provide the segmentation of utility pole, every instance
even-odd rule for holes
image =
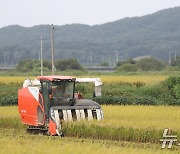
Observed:
[[[176,62],[177,58],[176,49],[175,51],[174,59]]]
[[[41,55],[40,53],[41,66],[41,76],[43,76],[43,63],[42,50],[43,41],[42,34],[41,35],[41,53],[40,51]]]
[[[54,25],[52,23],[51,28],[51,39],[52,53],[52,75],[54,75]]]
[[[118,64],[119,59],[118,58],[118,51],[114,51],[116,54],[116,61]]]
[[[172,51],[169,51],[169,65],[171,65],[171,55]]]
[[[92,62],[92,51],[91,53],[91,64]]]

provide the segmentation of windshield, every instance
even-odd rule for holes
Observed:
[[[59,81],[57,82],[53,82],[52,85],[52,90],[54,105],[67,105],[71,99],[73,99],[74,86],[74,82],[66,81]]]

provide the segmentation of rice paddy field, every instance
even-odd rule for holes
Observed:
[[[102,81],[105,83],[120,83],[124,82],[127,83],[131,83],[142,82],[146,84],[153,84],[163,81],[169,77],[167,76],[163,76],[165,75],[159,76],[150,76],[144,75],[140,75],[138,76],[101,76]]]
[[[102,106],[104,113],[104,120],[100,122],[95,121],[91,122],[85,122],[64,124],[65,136],[64,138],[41,135],[34,135],[26,133],[26,127],[23,126],[20,121],[17,106],[9,106],[7,107],[0,107],[0,147],[1,145],[0,153],[47,153],[51,152],[58,153],[63,151],[63,153],[102,153],[100,152],[107,153],[169,153],[173,152],[178,153],[179,147],[174,145],[172,149],[165,149],[161,150],[161,144],[159,140],[162,136],[164,128],[169,128],[173,130],[174,134],[178,135],[178,140],[180,135],[180,107],[156,106]]]
[[[14,129],[0,129],[0,137],[1,135],[0,144],[1,148],[0,149],[0,153],[17,154],[21,153],[28,154],[41,153],[45,154],[52,153],[56,154],[59,153],[66,153],[71,154],[69,153],[80,154],[86,154],[93,153],[97,154],[101,153],[106,154],[115,154],[119,153],[126,154],[141,154],[145,153],[150,154],[155,153],[160,154],[158,153],[168,154],[173,152],[174,154],[178,153],[178,150],[174,149],[169,151],[170,150],[161,150],[158,145],[148,144],[140,144],[128,142],[124,142],[105,140],[83,139],[74,138],[66,137],[62,138],[56,137],[50,137],[46,136],[38,135],[27,134],[26,132],[19,130],[21,131]]]
[[[128,76],[107,76],[103,75],[101,76],[94,76],[96,77],[100,77],[102,79],[103,83],[123,83],[121,82],[129,83],[144,82],[142,83],[148,84],[157,83],[163,81],[169,77],[165,75],[149,75],[151,76],[144,75]],[[27,76],[29,77],[21,76],[0,76],[0,83],[8,84],[11,83],[23,83],[23,82],[26,78],[33,79],[37,77],[30,76],[32,77]],[[84,77],[88,77],[86,76],[81,76]]]
[[[168,127],[173,134],[178,136],[178,141],[180,142],[180,106],[150,106],[136,105],[132,106],[124,105],[103,105],[102,107],[104,114],[104,120],[99,122],[95,121],[90,122],[86,121],[80,122],[64,123],[63,126],[65,137],[52,136],[48,136],[40,134],[28,134],[26,131],[26,127],[21,124],[17,106],[0,106],[0,153],[47,153],[94,153],[130,153],[134,154],[145,153],[149,154],[160,153],[179,153],[180,149],[180,146],[174,145],[172,149],[161,149],[161,143],[158,139],[162,139],[163,130]],[[138,76],[100,76],[104,84],[105,83],[131,83],[142,82],[146,84],[153,84],[161,82],[168,78],[168,76],[159,75],[153,76],[140,75]],[[22,83],[26,77],[22,76],[17,77],[1,76],[0,81],[1,84],[17,84]],[[29,77],[32,79],[35,77]]]

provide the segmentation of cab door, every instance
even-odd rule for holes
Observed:
[[[50,93],[49,92],[50,86],[50,82],[46,81],[42,81],[41,84],[41,89],[44,102],[44,109],[46,118],[49,117],[50,102],[50,98],[49,97]]]

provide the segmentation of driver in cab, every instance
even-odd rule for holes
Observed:
[[[55,89],[54,93],[55,103],[56,103],[60,104],[58,103],[65,104],[66,104],[68,100],[68,96],[67,93],[64,92],[65,90],[62,85],[57,85],[57,87]]]
[[[57,89],[56,87],[54,94],[56,98],[56,99],[61,98],[63,97],[63,93],[62,90],[61,85],[57,85]]]

